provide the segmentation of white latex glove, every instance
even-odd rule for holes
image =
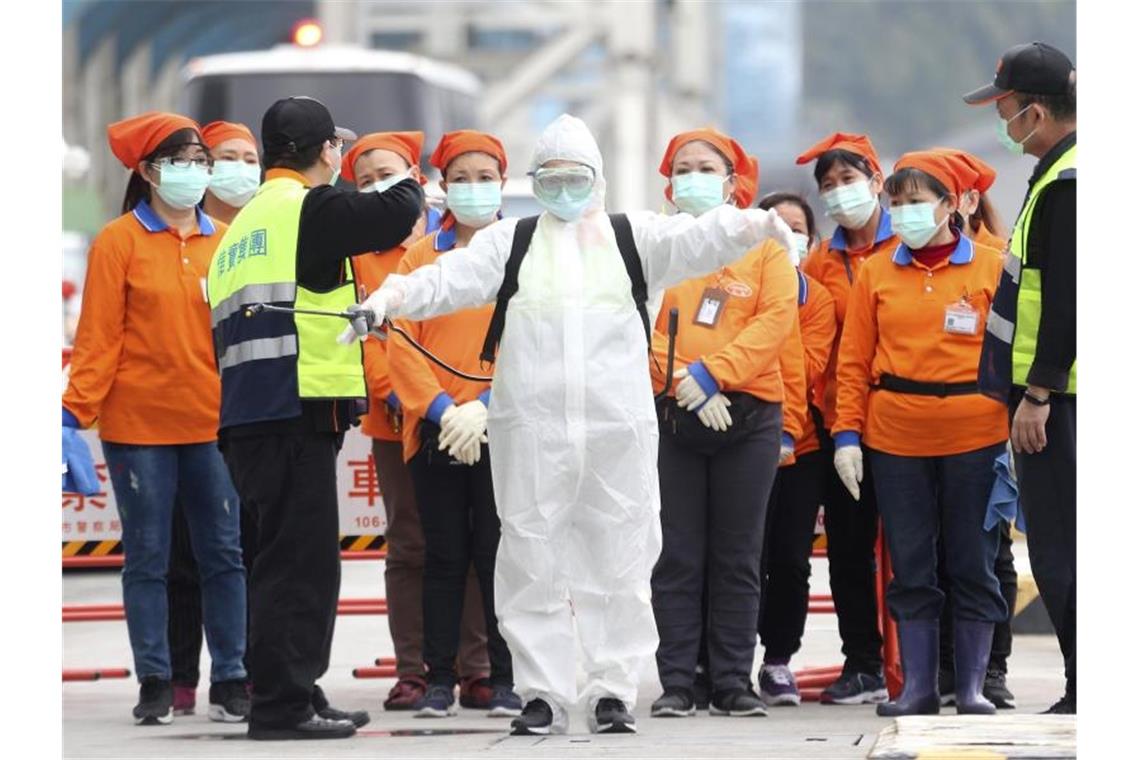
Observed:
[[[481,460],[482,444],[487,443],[487,439],[485,435],[471,445],[452,454],[455,459],[465,465],[472,466],[476,464]]]
[[[863,455],[861,447],[856,445],[850,445],[837,448],[834,455],[834,465],[841,481],[857,502],[860,498],[860,490],[859,485],[863,478]]]
[[[487,408],[482,401],[476,399],[455,407],[450,407],[441,418],[441,432],[439,442],[439,450],[447,450],[455,459],[460,459],[460,454],[473,445],[481,442],[486,430]]]
[[[689,411],[694,411],[709,398],[695,378],[690,375],[687,369],[682,369],[675,373],[674,377],[680,380],[676,387],[675,398],[678,405]]]
[[[374,335],[378,338],[382,338],[379,328],[389,313],[400,306],[403,301],[403,289],[396,287],[385,286],[378,289],[365,299],[361,306],[361,310],[371,312],[373,320],[373,329],[370,335]],[[362,337],[357,335],[351,323],[337,338],[338,343],[345,345],[350,345],[358,339],[365,340],[367,336]]]
[[[786,446],[782,441],[781,444],[779,454],[778,466],[783,464],[794,455],[795,451],[794,446]]]
[[[699,420],[707,427],[722,432],[726,431],[732,424],[732,419],[728,411],[731,401],[722,394],[718,392],[711,397],[697,413]]]
[[[774,208],[766,211],[757,209],[748,211],[750,221],[757,232],[765,239],[772,239],[784,248],[794,262],[798,257],[795,237],[792,230]]]

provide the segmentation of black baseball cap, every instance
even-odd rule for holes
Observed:
[[[345,140],[355,140],[358,136],[350,130],[336,126],[327,107],[316,99],[304,95],[276,100],[264,114],[261,127],[261,138],[265,152],[279,152],[285,150],[295,153],[335,137],[339,137]]]
[[[992,102],[1014,92],[1041,95],[1060,95],[1067,91],[1074,67],[1070,59],[1061,51],[1045,43],[1033,42],[1014,46],[1006,51],[1000,58],[993,83],[979,88],[963,96],[964,101],[972,106]]]

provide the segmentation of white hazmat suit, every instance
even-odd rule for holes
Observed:
[[[650,577],[661,548],[657,462],[658,434],[644,330],[631,295],[631,286],[605,209],[602,155],[584,122],[563,114],[539,138],[530,169],[559,158],[591,166],[597,178],[587,210],[572,223],[543,212],[518,277],[519,289],[510,302],[496,364],[487,426],[494,488],[502,529],[495,574],[495,604],[501,631],[512,652],[516,689],[525,702],[542,697],[555,711],[554,731],[566,731],[566,708],[577,701],[574,623],[583,648],[588,711],[603,697],[616,696],[632,711],[642,670],[652,663],[658,643],[650,596]],[[728,265],[768,237],[792,246],[791,231],[771,212],[722,206],[699,217],[638,212],[628,214],[651,298],[667,287]],[[392,316],[423,319],[494,302],[502,281],[517,219],[504,219],[476,233],[467,248],[455,250],[406,276],[391,275],[371,301]]]

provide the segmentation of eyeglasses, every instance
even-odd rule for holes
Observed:
[[[156,167],[170,166],[179,169],[186,169],[192,166],[196,168],[210,170],[214,164],[213,159],[206,156],[199,156],[195,157],[169,157],[160,159],[152,163]]]
[[[559,196],[564,190],[571,200],[582,200],[590,195],[595,182],[594,172],[589,166],[575,167],[542,168],[530,173],[536,195],[540,194],[549,197]]]

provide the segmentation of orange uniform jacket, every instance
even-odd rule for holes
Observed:
[[[973,236],[973,240],[980,246],[991,248],[1003,253],[1008,242],[991,232],[983,223]]]
[[[803,347],[803,360],[807,386],[807,397],[809,402],[818,408],[819,404],[814,395],[814,389],[821,388],[836,340],[837,327],[834,301],[827,290],[817,281],[800,272],[799,325]],[[815,451],[820,448],[819,437],[823,432],[817,432],[814,423],[809,419],[805,424],[803,433],[796,441],[796,457]]]
[[[388,341],[370,338],[364,342],[364,366],[366,383],[369,395],[369,411],[361,420],[361,432],[369,437],[392,442],[401,440],[401,433],[397,432],[392,422],[395,413],[388,403],[393,390],[389,376]],[[388,275],[395,271],[406,250],[402,245],[383,252],[363,254],[353,257],[353,265],[359,296],[361,302],[381,285]],[[400,340],[398,336],[391,337]]]
[[[198,231],[183,240],[175,229],[169,228],[145,201],[105,226],[94,239],[89,255],[83,301],[63,404],[85,428],[98,421],[102,440],[123,444],[154,445],[202,443],[216,440],[220,407],[220,380],[215,361],[205,283],[211,258],[227,226],[198,211]]]
[[[916,261],[902,244],[894,254],[878,256],[867,262],[852,289],[839,351],[837,417],[833,431],[838,444],[848,432],[858,433],[868,447],[899,456],[941,456],[965,452],[1002,442],[1009,437],[1005,405],[979,394],[942,397],[870,390],[884,372],[916,381],[951,383],[976,381],[986,319],[1002,271],[1001,253],[977,245],[963,236],[951,257],[930,270]],[[976,328],[972,336],[949,332],[944,327],[948,307],[954,307],[964,299],[976,314]]]
[[[884,207],[880,212],[880,219],[873,245],[869,249],[849,252],[844,229],[838,227],[831,238],[822,241],[810,254],[802,265],[803,272],[819,282],[826,288],[833,298],[838,332],[842,334],[847,306],[848,295],[863,265],[871,258],[881,252],[892,253],[901,241],[892,232],[889,212]],[[817,405],[823,413],[825,429],[832,431],[835,417],[836,379],[835,369],[839,340],[836,339],[823,381],[818,383],[813,395]]]
[[[679,326],[675,351],[675,371],[700,359],[722,391],[741,391],[765,401],[780,403],[784,401],[783,382],[780,373],[780,358],[786,341],[796,322],[796,274],[784,250],[771,241],[766,241],[732,265],[705,277],[691,279],[666,291],[653,339],[651,370],[656,393],[664,387],[668,340],[667,335],[668,313],[675,306],[679,312]],[[710,328],[693,324],[705,290],[711,287],[720,287],[730,293],[715,328]],[[790,414],[785,419],[802,419],[800,415]]]
[[[804,346],[798,320],[794,320],[791,331],[785,340],[780,353],[779,366],[784,391],[782,432],[784,441],[794,447],[795,441],[803,436],[810,426],[807,403],[808,389],[804,364]],[[783,463],[787,467],[795,462],[794,454]]]
[[[442,393],[447,394],[457,405],[473,400],[490,387],[490,383],[478,383],[457,377],[430,362],[401,336],[392,333],[388,342],[388,360],[391,383],[404,408],[403,444],[405,461],[410,460],[420,449],[419,427],[433,401]],[[480,365],[479,357],[494,308],[488,305],[422,321],[396,320],[395,324],[404,329],[422,345],[451,366],[470,374],[485,375],[489,372]],[[397,268],[398,274],[406,274],[420,267],[434,263],[445,251],[436,250],[436,241],[440,234],[436,232],[418,241],[410,247]]]

